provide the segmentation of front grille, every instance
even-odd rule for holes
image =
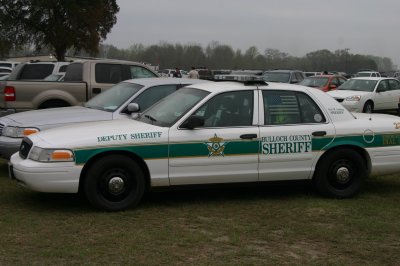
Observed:
[[[343,99],[335,99],[339,102],[343,102],[345,100]]]
[[[20,146],[19,153],[20,156],[24,159],[26,159],[28,155],[33,143],[27,138],[24,138]]]
[[[0,123],[0,137],[2,134],[2,130],[3,132],[4,125]]]

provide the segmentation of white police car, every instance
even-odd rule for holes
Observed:
[[[148,188],[201,184],[256,182],[280,180],[299,180],[312,179],[318,191],[324,195],[339,198],[352,197],[359,191],[363,181],[368,176],[400,172],[400,119],[394,116],[379,114],[351,114],[333,98],[317,89],[287,84],[247,82],[219,82],[192,85],[174,92],[143,113],[137,120],[119,120],[87,123],[47,130],[25,138],[19,152],[12,156],[10,162],[10,175],[33,190],[44,192],[76,193],[81,190],[95,207],[112,211],[125,209],[137,205]]]

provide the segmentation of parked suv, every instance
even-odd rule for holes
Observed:
[[[304,74],[302,71],[298,70],[272,70],[270,71],[265,71],[263,74],[263,79],[268,82],[272,82],[287,83],[295,84],[301,82],[304,78]]]
[[[19,64],[20,64],[20,62],[8,61],[0,61],[0,67],[6,67],[11,68],[11,69],[15,67]]]

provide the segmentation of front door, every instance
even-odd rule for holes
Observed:
[[[381,81],[380,81],[376,89],[376,93],[375,93],[373,101],[374,101],[374,109],[377,110],[383,110],[397,108],[397,106],[398,98],[394,98],[393,92],[390,90],[390,86],[389,85],[388,80],[383,80]]]
[[[170,185],[221,183],[253,182],[258,180],[259,129],[257,125],[257,118],[253,117],[254,112],[258,107],[258,103],[255,99],[256,95],[253,90],[245,90],[222,93],[214,96],[192,114],[204,118],[204,126],[194,129],[187,129],[179,127],[185,122],[170,129],[169,167]]]

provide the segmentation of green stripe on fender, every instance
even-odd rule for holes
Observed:
[[[167,158],[168,156],[168,145],[164,144],[165,145],[153,145],[131,146],[106,147],[100,148],[96,148],[84,150],[75,150],[76,162],[78,164],[83,164],[87,162],[91,158],[96,155],[104,152],[113,151],[126,151],[137,154],[139,156],[144,159]]]

